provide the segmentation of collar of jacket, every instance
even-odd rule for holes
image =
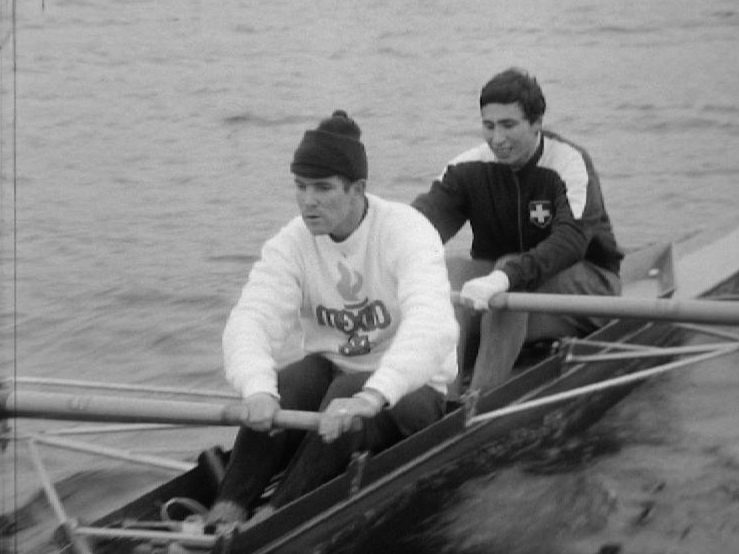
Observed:
[[[513,171],[519,175],[521,172],[525,172],[531,168],[536,166],[543,153],[544,135],[540,131],[538,138],[538,146],[533,154],[525,164],[518,169]]]

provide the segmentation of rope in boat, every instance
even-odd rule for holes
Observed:
[[[62,523],[68,520],[64,507],[44,466],[39,452],[33,439],[28,441],[28,446],[34,466],[40,478],[42,486],[51,507],[58,521]]]
[[[69,518],[66,513],[56,490],[43,464],[34,440],[30,440],[28,444],[31,454],[31,458],[40,477],[44,491],[55,515],[60,524],[62,529],[70,543],[69,545],[76,554],[92,554],[87,543],[76,534],[77,526],[76,520]]]
[[[642,359],[652,357],[660,357],[689,354],[694,354],[704,352],[710,352],[726,348],[732,349],[735,345],[734,341],[729,343],[720,343],[704,345],[693,345],[676,347],[640,349],[635,351],[617,352],[609,352],[598,354],[575,355],[570,352],[568,352],[564,360],[567,363],[586,363],[598,361],[608,361],[634,359]]]
[[[685,323],[676,323],[675,326],[680,328],[698,333],[739,341],[739,334],[723,329],[718,329],[714,327]]]
[[[593,384],[508,406],[482,414],[471,417],[467,422],[467,427],[512,414],[543,406],[557,403],[578,397],[622,386],[644,380],[651,377],[677,369],[731,353],[739,351],[739,343],[731,346],[722,346],[710,352],[685,359],[672,362],[630,374],[610,379]]]
[[[144,431],[169,430],[181,430],[188,427],[195,427],[179,424],[155,424],[143,423],[141,424],[130,424],[96,425],[44,430],[41,434],[48,436],[53,435],[57,436],[68,435],[97,434]]]
[[[78,535],[93,537],[141,539],[148,539],[153,541],[176,542],[180,542],[197,547],[212,548],[215,544],[218,537],[214,535],[183,533],[160,531],[153,531],[91,527],[79,526],[74,529]]]
[[[587,339],[573,338],[565,338],[561,340],[562,346],[573,346],[578,345],[600,347],[600,348],[609,349],[634,350],[636,351],[651,350],[655,348],[652,346],[622,342],[612,342]]]
[[[46,436],[39,434],[29,436],[29,444],[43,444],[54,447],[93,454],[101,456],[159,468],[181,472],[190,471],[196,464],[163,457],[135,453],[121,449],[110,447],[90,444],[85,442]]]

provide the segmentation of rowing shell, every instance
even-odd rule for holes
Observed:
[[[285,507],[255,525],[246,524],[218,537],[167,531],[144,530],[145,523],[159,518],[160,506],[173,497],[190,497],[205,505],[212,503],[218,477],[219,452],[200,455],[200,465],[102,518],[89,527],[79,526],[71,530],[76,537],[87,536],[97,553],[130,553],[136,543],[178,541],[218,553],[339,551],[342,544],[349,544],[355,534],[381,517],[390,517],[395,507],[411,496],[418,484],[442,477],[461,460],[483,457],[499,461],[546,436],[592,421],[593,409],[610,405],[628,391],[626,385],[593,394],[578,392],[613,378],[624,377],[645,368],[645,358],[568,364],[566,358],[619,351],[618,345],[630,350],[670,343],[677,335],[674,325],[634,319],[624,319],[615,321],[588,337],[589,342],[578,343],[516,374],[512,380],[476,399],[472,395],[465,406],[456,407],[443,419],[373,458],[358,457],[345,473]],[[625,294],[649,300],[674,293],[677,298],[688,299],[714,291],[735,291],[739,259],[726,262],[727,244],[739,244],[738,231],[680,260],[673,270],[671,250],[658,246],[628,256],[624,266]],[[711,280],[695,283],[693,278],[696,267],[721,267]],[[721,256],[723,265],[710,262]]]

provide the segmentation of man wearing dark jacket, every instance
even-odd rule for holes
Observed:
[[[506,291],[534,291],[546,293],[612,295],[620,294],[619,266],[623,255],[618,246],[605,208],[598,178],[589,155],[581,148],[541,128],[546,105],[541,89],[534,78],[519,69],[508,69],[492,78],[481,90],[480,105],[484,143],[461,154],[451,161],[427,193],[419,195],[412,204],[433,223],[445,243],[469,221],[473,235],[470,260],[449,259],[449,268],[453,286],[461,286],[460,297],[462,304],[479,312],[458,309],[461,331],[458,359],[462,370],[466,369],[465,360],[475,367],[470,388],[482,390],[494,387],[508,379],[523,342],[586,334],[603,324],[598,319],[508,312],[488,309],[491,296]],[[475,352],[475,338],[479,330],[479,346]]]

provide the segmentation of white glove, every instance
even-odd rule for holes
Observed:
[[[476,310],[485,310],[489,308],[489,301],[496,294],[507,291],[510,285],[507,275],[502,270],[495,270],[487,276],[472,279],[464,283],[460,292],[460,299],[463,305],[470,307]]]

